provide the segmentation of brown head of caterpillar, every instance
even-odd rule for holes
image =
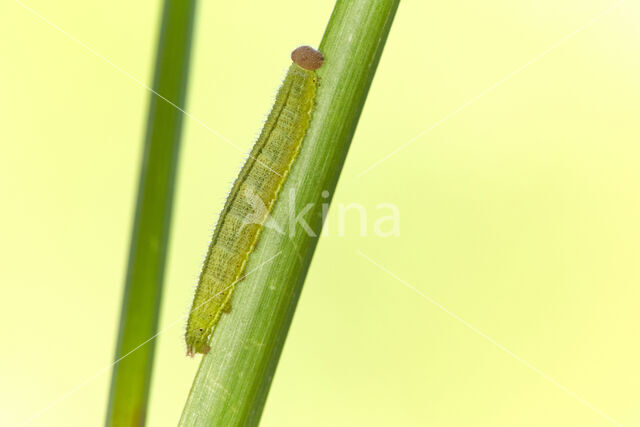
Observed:
[[[315,49],[309,46],[301,46],[292,51],[291,56],[292,61],[297,65],[307,70],[312,71],[316,70],[322,66],[324,59],[322,53]]]

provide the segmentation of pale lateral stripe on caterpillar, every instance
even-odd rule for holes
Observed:
[[[261,133],[232,188],[216,226],[195,294],[187,324],[186,341],[188,355],[209,352],[209,339],[222,313],[230,310],[230,301],[235,285],[241,278],[250,255],[257,242],[264,222],[274,203],[300,148],[311,118],[318,81],[315,71],[323,62],[322,54],[311,47],[303,46],[293,51],[291,55],[293,62],[278,93],[274,104]],[[264,207],[261,212],[256,212],[252,197],[258,197]]]

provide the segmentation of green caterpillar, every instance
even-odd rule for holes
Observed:
[[[247,261],[257,242],[265,220],[273,205],[298,153],[311,119],[318,82],[315,70],[321,66],[324,59],[321,53],[307,45],[294,50],[291,55],[293,63],[290,67],[261,133],[233,186],[216,226],[195,294],[188,320],[186,334],[187,354],[192,356],[196,353],[209,353],[209,340],[222,313],[231,310],[230,300],[236,283],[242,279]],[[262,209],[256,209],[256,199],[260,202]]]

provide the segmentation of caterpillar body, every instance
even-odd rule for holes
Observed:
[[[234,184],[218,220],[199,280],[187,324],[186,336],[187,354],[192,356],[196,353],[209,353],[209,341],[214,329],[222,314],[231,310],[231,299],[236,283],[242,279],[246,264],[259,238],[260,232],[298,153],[311,119],[318,81],[315,71],[323,62],[322,54],[311,47],[302,46],[292,52],[291,57],[293,62],[278,93],[274,104],[260,135]],[[256,209],[256,198],[262,208]]]

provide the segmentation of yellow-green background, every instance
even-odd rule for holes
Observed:
[[[357,173],[600,14],[616,0],[448,1],[404,0],[399,9],[333,202],[363,204],[369,211],[369,237],[360,237],[356,215],[351,216],[346,237],[338,237],[335,227],[320,241],[262,418],[265,426],[333,425],[532,426],[608,426],[609,421],[356,254],[360,250],[625,426],[640,425],[640,353],[639,336],[640,168],[640,7],[635,0],[626,2],[359,180]],[[149,92],[11,0],[0,2],[0,266],[0,425],[17,425],[96,373],[102,373],[33,422],[32,426],[98,426],[103,423],[113,354]],[[293,47],[303,43],[317,45],[332,9],[332,1],[205,1],[199,3],[187,110],[241,146],[240,152],[188,118],[185,122],[160,328],[171,326],[158,339],[148,425],[169,426],[176,424],[199,361],[184,357],[183,321],[217,213],[272,101]],[[157,0],[100,2],[25,0],[26,4],[140,80],[150,82],[160,5]],[[377,203],[395,203],[401,211],[401,237],[383,239],[371,235]]]

